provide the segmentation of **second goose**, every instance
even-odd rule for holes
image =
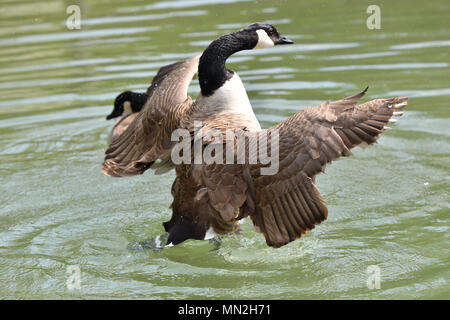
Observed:
[[[145,92],[139,93],[128,91],[124,91],[115,98],[113,111],[106,117],[106,120],[115,119],[115,124],[110,134],[110,140],[111,142],[124,132],[134,120],[139,112],[141,111],[145,104],[152,95],[154,91],[158,86],[172,70],[177,68],[180,63],[179,62],[167,65],[160,68],[157,74],[153,79],[151,84]]]

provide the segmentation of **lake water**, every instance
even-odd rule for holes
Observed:
[[[450,156],[450,68],[450,1],[250,1],[228,0],[214,1],[198,0],[148,2],[115,0],[110,2],[80,1],[82,30],[67,30],[66,25],[68,1],[1,1],[0,10],[0,298],[43,299],[96,299],[101,298],[192,299],[450,299],[450,257],[449,224]],[[303,108],[356,93],[369,86],[368,94],[363,100],[401,95],[411,96],[404,115],[392,129],[384,133],[378,144],[328,166],[326,174],[318,177],[317,184],[328,204],[330,218],[301,239],[279,249],[268,248],[261,234],[254,233],[250,220],[244,222],[242,233],[224,238],[219,247],[207,241],[190,241],[159,252],[126,250],[130,242],[151,238],[163,232],[162,223],[170,218],[171,188],[174,172],[157,177],[150,171],[139,177],[117,179],[101,175],[100,168],[112,123],[105,120],[116,95],[125,90],[144,91],[160,66],[200,53],[214,38],[257,21],[269,22],[294,41],[295,45],[238,53],[230,59],[228,67],[238,73],[244,82],[258,118],[265,128],[275,124]],[[366,8],[377,3],[381,9],[381,29],[368,30]],[[80,289],[67,287],[70,265],[80,269]],[[371,270],[379,271],[380,288],[370,289],[367,284]],[[189,93],[194,97],[199,89],[195,81]]]

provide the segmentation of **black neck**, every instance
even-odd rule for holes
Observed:
[[[140,112],[140,111],[145,104],[148,98],[148,95],[145,93],[138,93],[132,92],[132,95],[130,95],[131,105],[132,111],[135,112]]]
[[[225,63],[228,57],[237,52],[243,50],[251,49],[256,45],[257,39],[250,39],[243,34],[238,32],[235,32],[221,37],[212,42],[203,53],[199,62],[198,76],[202,95],[207,96],[211,95],[214,91],[222,86],[233,74],[233,72],[225,68]]]

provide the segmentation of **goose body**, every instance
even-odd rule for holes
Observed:
[[[175,169],[176,177],[172,187],[173,202],[171,219],[163,224],[169,235],[166,245],[175,245],[187,239],[208,239],[215,235],[234,232],[243,218],[250,216],[256,230],[263,234],[269,246],[279,247],[299,238],[327,218],[328,212],[321,196],[314,184],[315,176],[324,170],[326,164],[342,156],[348,156],[352,147],[374,143],[393,115],[401,115],[401,109],[406,106],[406,97],[373,100],[360,105],[356,104],[367,89],[360,93],[337,101],[323,103],[318,106],[301,110],[276,126],[263,130],[255,116],[243,84],[238,75],[225,67],[226,59],[235,52],[293,43],[280,35],[273,26],[265,24],[252,24],[246,28],[219,38],[212,42],[202,55],[162,68],[155,78],[158,83],[142,110],[123,133],[112,142],[106,153],[102,168],[103,174],[119,177],[141,174],[153,166],[159,158]],[[223,161],[207,162],[195,162],[195,155],[190,155],[192,161],[177,163],[169,161],[178,145],[171,138],[177,128],[188,133],[188,145],[196,145],[199,140],[201,150],[206,151],[219,147],[227,148],[226,143],[231,142],[232,150],[239,150],[238,141],[244,141],[244,162],[235,153],[232,164]],[[270,174],[263,173],[269,164],[249,161],[261,153],[260,140],[270,143],[277,142],[276,147],[271,149],[271,154],[277,154],[277,171]],[[192,78],[198,72],[201,93],[195,101],[187,96],[187,88]],[[227,135],[230,131],[236,135],[230,139]],[[201,123],[201,128],[196,128],[196,123]]]

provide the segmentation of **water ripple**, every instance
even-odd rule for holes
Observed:
[[[89,30],[85,30],[70,32],[54,33],[23,36],[15,38],[0,39],[0,46],[17,45],[23,44],[38,43],[60,41],[65,41],[97,37],[105,37],[112,36],[133,34],[146,32],[159,30],[160,28],[156,26],[151,27],[127,28],[113,28],[107,29]]]
[[[194,10],[192,11],[179,11],[157,14],[138,15],[128,16],[106,17],[95,18],[83,19],[83,25],[94,25],[111,24],[127,22],[146,21],[151,21],[170,18],[175,17],[179,17],[198,16],[205,15],[209,12],[205,10]]]
[[[112,63],[116,61],[115,59],[107,58],[99,58],[95,59],[83,59],[71,61],[68,61],[37,65],[35,64],[26,66],[4,69],[0,70],[0,74],[8,73],[31,72],[29,71],[45,70],[65,68],[81,66],[95,65],[98,64]]]
[[[52,85],[53,86],[81,83],[101,81],[108,80],[124,78],[147,78],[151,79],[157,72],[133,72],[131,73],[118,73],[107,75],[103,75],[88,77],[79,77],[60,79],[33,80],[31,81],[17,81],[6,83],[0,84],[0,89],[17,88],[37,87],[48,86]]]
[[[388,51],[384,52],[378,52],[364,53],[352,54],[336,55],[320,58],[323,60],[339,60],[358,59],[363,59],[380,57],[393,56],[401,54],[399,53],[401,52],[391,51]]]
[[[390,91],[383,95],[385,96],[398,96],[419,97],[431,97],[446,96],[450,95],[450,88],[440,88],[440,89],[418,90],[402,90]]]
[[[142,6],[124,8],[118,11],[125,12],[135,12],[145,10],[165,9],[184,8],[200,6],[204,6],[222,4],[227,4],[239,2],[247,2],[252,0],[217,0],[213,2],[209,0],[181,0],[183,1],[177,0],[179,1],[164,1],[158,2],[154,4]]]
[[[441,47],[450,46],[450,40],[440,40],[436,41],[430,41],[422,42],[410,43],[395,45],[390,46],[390,49],[398,50],[417,49],[426,48],[430,48]]]
[[[325,67],[317,69],[320,71],[335,71],[358,70],[381,70],[404,69],[412,69],[435,68],[443,68],[448,67],[448,63],[439,62],[435,63],[403,63],[385,64],[363,65],[351,65],[341,66]]]
[[[353,88],[353,85],[348,83],[328,81],[279,81],[281,82],[269,83],[248,83],[244,85],[248,91],[253,91],[280,90],[301,90],[310,89],[333,88]]]

